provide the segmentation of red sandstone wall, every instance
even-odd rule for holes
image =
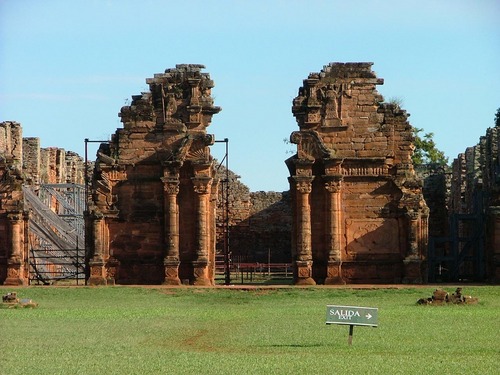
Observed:
[[[297,144],[297,154],[286,161],[290,175],[294,223],[292,230],[292,251],[296,267],[295,282],[301,284],[326,283],[360,283],[422,282],[425,277],[424,269],[427,238],[427,224],[428,210],[423,199],[420,183],[417,179],[411,161],[413,136],[406,112],[394,104],[384,103],[375,86],[383,83],[371,69],[371,63],[331,63],[318,73],[310,73],[293,102],[292,111],[301,130],[291,133],[291,142]]]

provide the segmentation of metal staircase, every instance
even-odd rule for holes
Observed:
[[[45,184],[37,187],[36,192],[33,186],[23,186],[25,206],[29,213],[29,274],[30,282],[34,281],[45,284],[49,284],[54,281],[65,279],[76,279],[77,283],[80,279],[84,280],[84,258],[85,254],[84,235],[84,219],[83,214],[85,207],[85,192],[84,185],[70,184]]]

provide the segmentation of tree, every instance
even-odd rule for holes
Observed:
[[[498,108],[496,113],[495,116],[495,125],[496,127],[500,127],[500,108]]]
[[[414,142],[415,150],[412,156],[412,160],[415,165],[429,164],[448,165],[448,157],[445,156],[444,152],[439,150],[436,145],[433,139],[435,133],[425,133],[423,137],[419,137],[419,133],[423,131],[423,128],[413,128]]]

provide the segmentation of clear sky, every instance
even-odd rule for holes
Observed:
[[[121,124],[117,113],[133,96],[148,90],[145,79],[181,63],[203,64],[215,83],[213,93],[215,104],[222,107],[207,130],[219,139],[229,138],[229,166],[252,191],[288,191],[288,172],[284,162],[292,147],[282,141],[299,128],[291,112],[292,100],[309,73],[318,72],[330,62],[374,62],[373,69],[386,82],[377,88],[386,100],[398,98],[409,113],[411,125],[434,133],[437,145],[451,159],[477,143],[488,127],[493,127],[496,109],[500,107],[500,1],[496,0],[248,0],[130,0],[0,0],[0,121],[16,121],[22,124],[24,137],[39,137],[43,147],[56,146],[84,155],[84,139],[107,140]],[[219,159],[224,155],[224,143],[212,147],[212,154]],[[89,148],[89,157],[94,159],[95,149]]]

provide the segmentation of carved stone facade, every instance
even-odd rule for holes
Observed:
[[[119,115],[124,127],[116,131],[109,144],[102,144],[98,152],[91,189],[93,193],[87,219],[87,245],[90,250],[88,282],[93,285],[120,283],[125,284],[172,284],[189,283],[195,285],[212,285],[214,281],[215,249],[215,216],[218,181],[215,177],[215,166],[209,148],[214,142],[214,136],[206,132],[213,115],[221,111],[220,107],[214,106],[211,89],[214,85],[208,74],[202,71],[203,65],[179,65],[145,81],[149,84],[150,91],[134,96],[131,105],[123,107]]]
[[[289,170],[293,213],[292,248],[295,284],[390,283],[420,283],[424,281],[428,210],[421,192],[421,182],[416,178],[411,159],[413,137],[407,113],[394,104],[384,103],[375,86],[383,83],[371,69],[372,63],[331,63],[319,73],[312,73],[305,79],[297,97],[293,101],[292,111],[300,130],[292,133],[290,139],[297,147],[297,153],[286,161]]]

